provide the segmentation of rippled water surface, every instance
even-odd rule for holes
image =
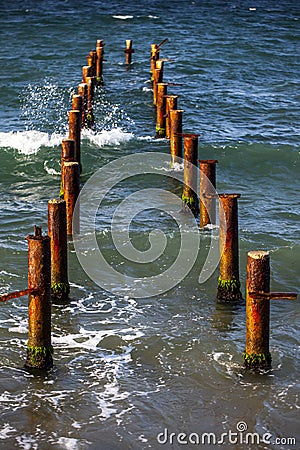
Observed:
[[[47,230],[47,201],[59,194],[61,140],[67,136],[67,124],[72,95],[81,81],[81,69],[98,38],[105,40],[104,85],[97,88],[94,108],[96,121],[95,129],[82,132],[82,186],[100,168],[120,157],[144,152],[147,165],[147,152],[169,153],[169,141],[155,138],[155,118],[149,72],[150,44],[168,38],[160,54],[166,58],[164,80],[171,83],[167,92],[178,95],[178,106],[184,110],[183,123],[185,132],[199,133],[199,159],[218,159],[217,188],[219,192],[239,192],[240,275],[243,293],[245,288],[245,264],[248,250],[270,250],[272,291],[299,291],[299,172],[299,25],[300,7],[297,1],[178,1],[102,2],[101,1],[0,1],[1,33],[0,190],[0,293],[23,289],[27,286],[27,236],[36,224]],[[52,335],[55,367],[51,373],[35,376],[23,370],[27,338],[27,298],[12,300],[0,306],[0,447],[8,449],[100,449],[195,448],[196,435],[200,436],[200,448],[214,448],[213,441],[201,440],[202,433],[213,433],[220,442],[222,433],[228,434],[220,448],[271,449],[299,448],[299,424],[299,301],[274,301],[271,305],[271,333],[270,346],[274,367],[268,374],[251,374],[244,371],[242,356],[245,344],[245,305],[221,305],[216,302],[218,268],[204,284],[197,281],[212,238],[208,229],[200,233],[200,254],[188,275],[173,288],[153,297],[138,298],[104,290],[88,277],[78,262],[73,242],[69,241],[70,304],[52,308]],[[168,245],[162,257],[150,266],[136,263],[125,263],[116,250],[110,232],[113,210],[127,197],[140,189],[159,188],[180,196],[180,181],[170,179],[168,166],[161,165],[159,173],[125,179],[112,188],[97,216],[97,238],[107,259],[119,270],[137,278],[163,272],[175,260],[180,244],[176,222],[155,207],[141,212],[130,223],[130,236],[134,246],[143,252],[149,248],[149,233],[158,228],[165,233]],[[135,51],[131,68],[125,67],[125,39],[132,39]],[[246,432],[272,436],[265,442],[245,443]],[[130,210],[124,210],[118,226],[127,225]],[[229,431],[238,434],[239,443],[228,439]],[[180,443],[179,433],[184,433],[190,444]]]

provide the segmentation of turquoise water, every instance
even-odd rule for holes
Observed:
[[[149,233],[158,228],[166,234],[168,244],[162,257],[151,264],[124,263],[111,238],[111,221],[115,208],[130,195],[143,189],[158,188],[166,191],[157,197],[165,208],[169,192],[180,196],[180,182],[171,178],[168,165],[160,164],[155,175],[150,153],[169,155],[169,141],[155,138],[155,114],[149,80],[150,44],[168,38],[160,53],[166,58],[164,80],[172,83],[167,92],[178,95],[178,106],[184,110],[183,123],[185,132],[199,133],[199,159],[217,159],[217,192],[239,192],[240,278],[244,293],[247,251],[261,249],[270,251],[272,291],[299,291],[299,171],[299,5],[293,1],[276,4],[270,0],[255,2],[246,1],[216,2],[187,1],[159,2],[84,2],[67,1],[0,1],[1,33],[0,187],[1,191],[0,244],[0,293],[26,288],[27,282],[27,236],[36,224],[47,230],[47,202],[58,195],[60,179],[60,143],[67,134],[67,119],[72,96],[81,80],[81,67],[86,64],[86,54],[94,48],[97,39],[105,40],[104,85],[97,89],[95,101],[95,130],[82,133],[82,188],[97,170],[121,157],[144,153],[145,166],[151,173],[125,179],[114,186],[97,215],[97,238],[107,259],[122,272],[136,278],[161,273],[173,263],[179,248],[179,231],[174,219],[154,206],[138,213],[130,225],[130,239],[137,250],[146,251],[149,247]],[[212,239],[209,229],[200,233],[201,247],[195,265],[175,287],[152,297],[135,298],[129,294],[106,291],[89,278],[78,262],[73,242],[69,242],[69,274],[71,285],[71,303],[65,307],[53,306],[52,333],[55,366],[53,372],[37,378],[23,370],[27,337],[27,298],[1,303],[0,314],[0,447],[27,449],[132,449],[198,447],[192,443],[181,445],[176,436],[170,442],[170,434],[214,433],[219,440],[222,433],[239,431],[237,424],[245,421],[249,433],[272,434],[269,442],[252,443],[224,441],[223,448],[260,449],[297,448],[299,441],[299,301],[278,301],[271,303],[271,349],[274,370],[261,376],[244,372],[242,358],[245,342],[245,304],[234,307],[216,304],[217,268],[205,283],[199,284],[198,277]],[[132,39],[135,51],[131,68],[125,67],[125,39]],[[126,227],[131,210],[124,208],[118,222],[119,228]],[[167,429],[169,438],[165,444],[156,437]],[[215,447],[206,441],[201,448]]]

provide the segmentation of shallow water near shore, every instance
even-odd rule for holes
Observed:
[[[47,201],[59,195],[61,140],[67,136],[68,109],[81,77],[81,67],[86,64],[86,54],[94,48],[97,39],[105,40],[104,85],[95,89],[95,130],[85,130],[82,135],[82,187],[99,168],[121,157],[147,152],[169,153],[169,142],[164,139],[155,139],[155,118],[149,72],[150,44],[168,38],[160,54],[166,58],[164,79],[171,84],[167,92],[178,95],[178,104],[184,111],[184,131],[199,133],[199,159],[217,159],[217,192],[239,192],[239,230],[241,290],[244,294],[247,251],[260,249],[271,251],[271,291],[299,292],[300,209],[299,198],[299,25],[300,7],[294,0],[277,4],[271,1],[217,1],[133,2],[25,1],[0,3],[2,30],[1,58],[0,193],[0,293],[27,288],[27,236],[36,224],[47,230]],[[37,376],[24,370],[27,336],[27,298],[13,300],[0,304],[0,449],[86,449],[211,448],[215,447],[249,449],[286,449],[299,447],[299,301],[274,301],[271,305],[271,336],[272,370],[262,375],[244,371],[242,355],[245,345],[245,304],[221,305],[216,302],[217,271],[202,285],[197,281],[211,241],[211,229],[200,231],[200,253],[188,275],[168,291],[150,298],[137,298],[104,290],[87,276],[78,261],[73,241],[69,242],[70,303],[52,308],[53,371]],[[180,183],[167,177],[169,168],[162,165],[160,175],[149,174],[122,181],[113,188],[98,215],[96,234],[107,258],[116,267],[137,278],[145,276],[145,264],[124,264],[114,245],[110,226],[113,212],[124,198],[141,189],[160,188],[180,196]],[[166,254],[150,267],[154,274],[164,271],[174,260],[180,244],[179,230],[174,220],[155,208],[138,213],[130,227],[131,242],[141,251],[149,249],[149,232],[159,228],[167,238]],[[133,39],[133,64],[128,68],[125,64],[125,39]],[[245,438],[247,433],[260,437],[260,443]],[[238,434],[238,442],[229,439],[230,432]],[[262,438],[267,432],[272,436],[264,442]],[[124,227],[129,213],[124,210]]]

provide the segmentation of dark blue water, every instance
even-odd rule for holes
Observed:
[[[144,153],[145,171],[116,183],[98,213],[96,226],[98,239],[108,260],[123,273],[137,279],[162,273],[175,261],[179,247],[178,227],[170,215],[157,209],[158,202],[166,209],[170,192],[180,196],[180,184],[170,177],[169,165],[150,160],[150,153],[169,155],[169,141],[155,139],[155,116],[150,82],[150,44],[168,38],[160,53],[165,61],[164,80],[175,84],[168,87],[168,92],[178,95],[178,106],[184,110],[184,132],[199,133],[199,158],[218,159],[217,191],[239,192],[240,278],[244,293],[247,251],[260,249],[271,251],[271,290],[299,292],[299,217],[299,27],[300,5],[295,1],[191,1],[89,2],[63,1],[0,1],[1,34],[0,97],[0,206],[0,293],[26,288],[27,282],[27,243],[25,238],[37,223],[47,231],[47,202],[58,195],[60,179],[60,143],[67,134],[67,124],[72,95],[81,81],[81,69],[98,38],[105,40],[104,86],[97,88],[94,109],[96,121],[95,130],[82,133],[82,188],[98,169],[123,157]],[[104,290],[84,272],[77,258],[73,243],[69,243],[69,271],[72,301],[65,307],[53,306],[53,338],[55,369],[45,377],[35,377],[23,371],[27,338],[27,298],[3,303],[0,308],[0,447],[27,449],[102,449],[193,448],[197,433],[202,448],[215,448],[213,440],[201,442],[202,433],[212,433],[220,443],[222,433],[228,433],[222,448],[261,449],[297,448],[299,444],[299,301],[276,301],[271,304],[271,349],[274,370],[263,376],[244,372],[242,356],[245,344],[245,306],[227,307],[215,303],[218,268],[204,284],[197,281],[212,239],[208,230],[201,232],[201,249],[194,268],[171,289],[148,298],[134,298],[130,293]],[[139,212],[130,225],[132,243],[141,251],[149,250],[149,233],[158,228],[165,233],[168,244],[162,257],[148,266],[136,262],[124,264],[111,239],[112,211],[131,194],[149,188],[162,188],[151,209]],[[121,209],[116,230],[126,228],[134,203]],[[125,67],[125,39],[133,39],[133,65]],[[246,432],[272,435],[263,442],[246,441]],[[179,433],[186,433],[189,444],[180,443]],[[239,441],[229,441],[229,431],[238,434]],[[119,165],[114,177],[123,171],[125,166]]]

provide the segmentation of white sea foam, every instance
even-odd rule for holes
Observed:
[[[113,18],[121,20],[125,20],[134,18],[134,16],[130,15],[114,15]]]
[[[50,175],[61,175],[61,172],[55,170],[54,168],[48,167],[48,163],[50,163],[46,160],[44,163],[44,168],[46,172]]]
[[[50,135],[44,132],[33,130],[29,130],[27,131],[20,131],[0,132],[0,147],[16,149],[19,153],[27,155],[36,154],[42,146],[53,147],[59,145],[61,141],[65,136],[54,133]]]
[[[112,129],[108,131],[103,129],[100,133],[95,133],[90,130],[83,130],[82,136],[87,139],[95,145],[99,147],[102,147],[106,145],[119,145],[124,142],[126,142],[130,140],[134,137],[133,133],[125,132],[121,130],[121,129],[117,127]]]
[[[77,450],[82,447],[79,446],[79,442],[77,439],[64,437],[60,437],[58,440],[58,444],[62,446],[62,448],[66,449],[67,450]]]
[[[3,425],[2,429],[0,429],[0,439],[6,439],[10,437],[10,433],[16,432],[17,430],[9,425],[8,423],[7,423]]]

